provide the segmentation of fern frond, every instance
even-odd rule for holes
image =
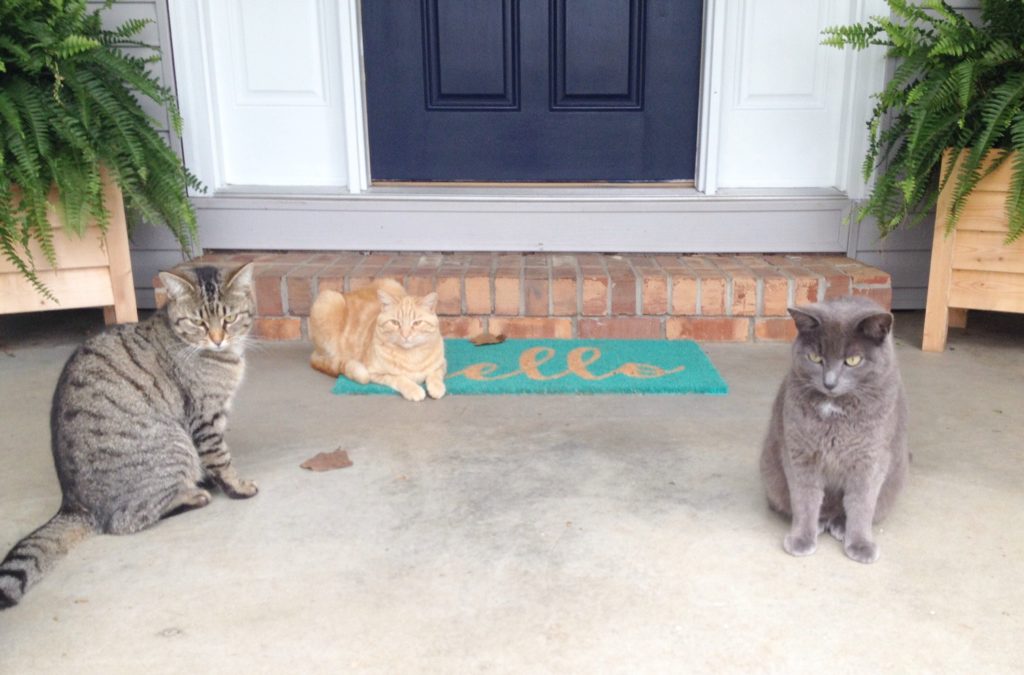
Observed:
[[[161,84],[150,68],[159,57],[158,52],[137,37],[151,21],[133,18],[112,29],[103,28],[100,13],[113,5],[107,0],[94,12],[88,0],[0,0],[0,169],[0,251],[41,292],[46,293],[35,274],[30,245],[34,243],[53,264],[53,229],[48,214],[51,186],[56,188],[59,212],[67,231],[81,231],[88,221],[107,227],[110,210],[105,202],[100,168],[104,166],[121,188],[127,211],[142,213],[150,222],[165,222],[184,250],[190,250],[196,237],[196,221],[186,190],[201,187],[157,131],[162,125],[151,118],[138,101],[147,97],[166,110],[171,123],[180,132],[180,117],[172,91]],[[18,185],[16,204],[5,198]]]

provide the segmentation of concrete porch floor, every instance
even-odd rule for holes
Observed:
[[[412,404],[397,398],[331,396],[329,379],[309,369],[305,343],[261,344],[250,353],[250,371],[236,404],[228,438],[241,473],[260,482],[261,494],[249,501],[231,501],[219,493],[209,507],[164,521],[138,536],[96,536],[78,547],[14,609],[0,613],[0,673],[97,672],[663,673],[692,672],[1019,672],[1024,662],[1024,529],[1019,526],[1024,500],[1024,316],[973,315],[969,332],[953,331],[946,354],[920,352],[921,314],[898,314],[899,350],[912,410],[911,441],[914,457],[909,487],[878,535],[882,559],[870,567],[851,562],[836,541],[824,536],[815,555],[796,560],[780,549],[787,524],[767,510],[756,468],[771,401],[790,357],[784,344],[708,344],[704,348],[732,388],[726,397],[462,397]],[[48,409],[61,364],[84,334],[102,326],[98,312],[0,317],[0,554],[52,515],[60,499],[49,450]],[[355,466],[319,475],[297,467],[308,456],[339,447],[347,449]]]

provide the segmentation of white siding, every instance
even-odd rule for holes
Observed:
[[[883,240],[878,239],[875,223],[867,220],[854,226],[849,255],[891,273],[893,282],[893,307],[897,309],[920,309],[925,306],[934,223],[934,214],[930,214],[917,228],[901,230]],[[980,16],[980,2],[976,0],[955,0],[949,4],[964,12],[969,18],[976,19]]]
[[[167,269],[179,263],[182,259],[180,248],[165,228],[141,224],[133,233],[131,244],[132,265],[138,306],[143,309],[155,307],[152,279],[158,269]],[[149,19],[154,22],[145,28],[140,36],[143,41],[160,47],[163,57],[160,63],[155,65],[158,77],[166,85],[174,82],[169,30],[165,0],[120,0],[103,13],[104,25],[114,27],[129,19],[138,18]],[[143,99],[143,108],[158,121],[160,130],[171,146],[181,153],[180,139],[169,130],[169,122],[166,113],[155,106],[147,99]],[[103,2],[89,2],[90,9],[102,9]]]

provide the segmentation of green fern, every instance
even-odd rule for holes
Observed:
[[[873,189],[858,214],[858,220],[874,216],[883,237],[902,225],[919,222],[935,204],[940,190],[952,179],[952,205],[944,226],[948,233],[955,227],[970,193],[983,177],[1013,156],[1010,194],[1006,204],[1010,225],[1007,240],[1012,241],[1024,234],[1024,3],[1020,0],[982,0],[981,23],[973,24],[943,0],[887,0],[892,17],[874,17],[867,23],[827,28],[822,44],[859,49],[882,45],[899,64],[893,76],[879,94],[868,125],[869,143],[862,168],[865,179],[875,178]],[[938,179],[946,148],[954,150],[948,157],[964,156],[957,172],[948,164],[941,183]]]
[[[101,13],[113,4],[107,0],[100,10],[89,11],[86,0],[0,0],[0,251],[45,297],[54,297],[39,280],[29,246],[34,241],[54,265],[53,229],[47,217],[47,199],[52,185],[60,195],[59,213],[68,232],[81,234],[89,222],[96,220],[105,231],[109,218],[109,207],[104,201],[100,167],[105,167],[123,192],[126,209],[148,221],[167,224],[185,253],[191,252],[197,233],[195,214],[187,197],[187,189],[204,189],[158,134],[159,123],[148,116],[139,103],[139,97],[149,98],[166,110],[172,127],[180,134],[181,120],[173,94],[147,70],[159,57],[156,48],[136,38],[150,21],[133,18],[111,30],[102,28]],[[153,56],[143,58],[123,50],[149,49]]]

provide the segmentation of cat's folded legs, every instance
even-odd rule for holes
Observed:
[[[792,520],[790,532],[783,540],[783,547],[785,551],[795,556],[806,556],[815,552],[817,543],[819,515],[824,493],[823,489],[813,484],[801,483],[791,483],[789,487],[791,498]]]
[[[879,557],[878,547],[873,539],[872,528],[881,480],[870,480],[848,487],[843,501],[846,514],[845,533],[843,540],[845,554],[852,559],[862,563],[874,563]]]
[[[370,376],[369,372],[364,364],[354,359],[351,359],[344,364],[342,372],[349,379],[360,384],[366,384],[370,382]]]
[[[254,481],[241,479],[232,465],[232,459],[226,443],[219,432],[200,437],[197,447],[200,462],[205,473],[231,498],[248,498],[257,494],[258,488]]]
[[[211,494],[204,489],[194,485],[175,483],[161,487],[145,486],[130,498],[123,501],[110,513],[102,524],[103,531],[109,534],[122,535],[138,532],[154,524],[160,519],[207,506],[211,500]]]
[[[438,399],[444,396],[446,392],[446,387],[444,381],[447,366],[446,361],[436,370],[427,376],[425,383],[428,395],[434,399]]]
[[[426,393],[422,387],[410,378],[398,375],[383,375],[373,378],[374,382],[390,387],[398,392],[407,400],[417,402],[426,399]]]
[[[241,479],[231,463],[231,457],[226,445],[222,442],[218,450],[200,456],[204,470],[212,477],[214,481],[229,497],[237,499],[254,497],[258,492],[258,486],[254,481]]]

